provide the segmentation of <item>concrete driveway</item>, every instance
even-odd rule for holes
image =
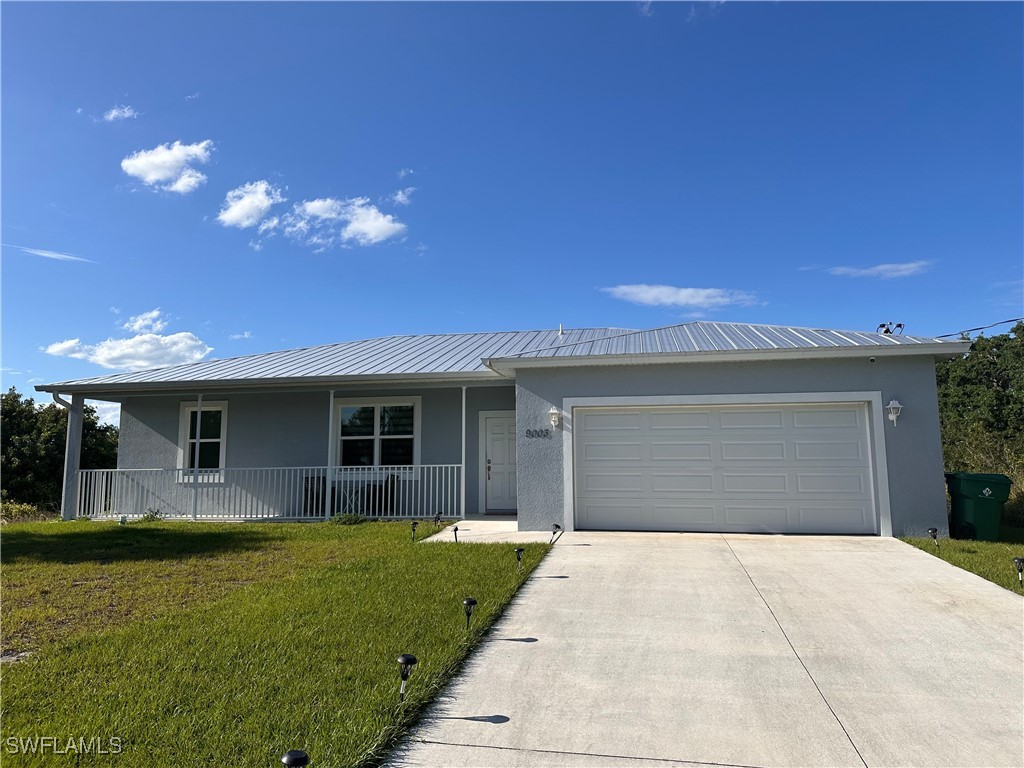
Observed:
[[[391,760],[391,766],[622,766],[640,768],[669,765],[770,766],[1021,766],[1024,758],[1024,599],[893,539],[680,534],[566,533],[465,668]]]

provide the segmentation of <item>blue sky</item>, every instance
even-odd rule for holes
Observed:
[[[138,368],[392,334],[593,326],[644,328],[702,319],[872,330],[882,321],[905,322],[908,334],[942,334],[1022,315],[1024,5],[1008,3],[245,4],[2,4],[2,261],[3,387],[17,387]]]

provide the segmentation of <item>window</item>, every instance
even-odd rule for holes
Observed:
[[[225,467],[227,412],[227,402],[217,402],[203,403],[201,415],[196,403],[182,403],[179,435],[178,468],[191,471],[197,469],[201,471],[221,469]]]
[[[339,401],[339,430],[338,463],[342,466],[406,466],[418,463],[419,398],[405,399],[383,399],[371,402],[343,400]]]

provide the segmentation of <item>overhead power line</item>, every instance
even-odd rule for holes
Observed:
[[[1019,321],[1024,321],[1024,317],[1019,317],[1008,320],[994,323],[976,328],[972,328],[957,332],[938,336],[934,338],[944,338],[964,335],[976,331],[984,330],[990,328],[1006,324],[1015,323]]]

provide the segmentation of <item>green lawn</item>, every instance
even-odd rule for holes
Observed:
[[[1,747],[4,765],[270,766],[290,747],[308,750],[315,766],[369,765],[384,752],[451,675],[549,549],[545,544],[526,545],[523,576],[515,570],[514,544],[411,544],[409,523],[243,525],[183,523],[114,524],[79,522],[8,525],[2,530],[2,625],[5,650],[33,652],[29,659],[4,666]],[[5,739],[29,736],[121,739],[122,755],[12,756]],[[399,705],[396,656],[406,651],[419,657],[404,705]],[[471,595],[479,601],[470,635],[466,635],[462,599]],[[429,523],[420,525],[420,539],[434,530]]]
[[[958,567],[971,572],[1019,594],[1024,594],[1021,590],[1013,558],[1024,557],[1024,530],[1004,527],[999,535],[1004,541],[994,542],[959,540],[940,538],[937,547],[931,538],[904,538],[903,540]]]

